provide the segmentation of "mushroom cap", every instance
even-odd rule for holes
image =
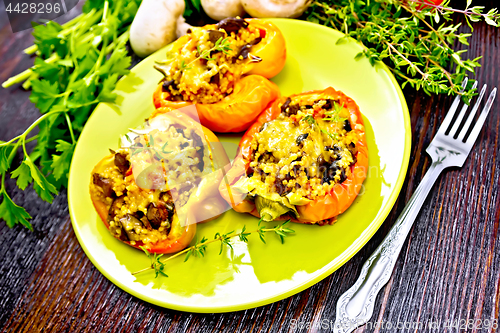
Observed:
[[[262,18],[279,17],[294,18],[298,17],[308,8],[312,1],[313,0],[241,0],[243,7],[247,13],[253,17]]]
[[[215,20],[221,20],[229,17],[244,16],[245,12],[241,3],[241,0],[201,0],[201,4],[206,14],[211,18]]]
[[[130,41],[133,51],[140,57],[144,57],[152,53],[175,40],[176,38],[176,30],[177,20],[183,13],[185,9],[185,4],[184,0],[143,0],[131,25],[130,32]]]

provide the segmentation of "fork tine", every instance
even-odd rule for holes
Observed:
[[[467,132],[468,131],[477,111],[485,93],[487,86],[485,83],[482,88],[479,96],[463,127],[457,139],[462,142]]]
[[[496,96],[497,88],[495,87],[490,94],[487,101],[485,106],[482,111],[477,121],[466,142],[471,148],[472,146],[476,140],[487,117],[491,107]]]
[[[453,137],[457,132],[459,127],[466,112],[469,106],[468,104],[464,104],[464,105],[462,108],[449,133],[449,135]],[[477,81],[475,81],[472,87],[472,89],[476,89],[477,85]]]
[[[457,95],[454,100],[442,123],[439,129],[438,128],[438,133],[444,135],[452,120],[460,101],[460,95]],[[462,93],[467,85],[468,81],[468,80],[467,76],[463,81],[462,83],[462,87],[461,92]]]

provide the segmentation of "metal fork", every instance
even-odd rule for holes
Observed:
[[[337,333],[349,333],[369,321],[373,314],[375,300],[378,293],[386,285],[390,278],[401,249],[425,199],[439,175],[445,168],[455,166],[462,167],[471,149],[479,134],[495,98],[497,90],[496,86],[492,91],[477,121],[468,137],[464,141],[486,90],[486,86],[484,84],[473,108],[460,132],[457,132],[469,105],[464,105],[460,111],[451,129],[447,131],[453,119],[460,102],[459,95],[455,98],[445,118],[436,135],[426,150],[432,159],[432,164],[414,193],[386,237],[375,251],[364,264],[359,277],[353,286],[342,295],[338,301],[337,306],[335,326],[333,331]],[[462,84],[462,92],[467,84],[467,78]],[[477,80],[473,87],[477,86]]]

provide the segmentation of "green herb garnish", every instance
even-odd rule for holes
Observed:
[[[315,120],[313,116],[309,115],[308,115],[301,119],[305,121],[310,125],[316,125],[320,131],[330,137],[334,141],[338,139],[338,137],[337,133],[335,133],[333,134],[326,130],[320,127],[316,120]]]
[[[468,72],[474,73],[475,68],[480,66],[477,59],[464,59],[463,54],[466,50],[453,50],[453,46],[456,41],[461,44],[467,46],[470,33],[462,33],[458,31],[460,24],[453,24],[452,14],[457,13],[464,14],[471,29],[470,21],[475,22],[484,19],[486,23],[498,27],[500,16],[497,9],[492,9],[483,14],[484,7],[471,7],[472,0],[468,0],[466,9],[460,10],[449,7],[450,0],[446,0],[440,5],[434,5],[428,1],[418,0],[364,0],[339,0],[335,2],[316,0],[308,10],[308,20],[332,27],[345,33],[346,37],[339,39],[336,44],[347,42],[350,37],[362,42],[367,48],[355,58],[367,57],[372,65],[379,61],[384,61],[395,75],[402,83],[403,88],[408,84],[418,90],[422,89],[425,93],[463,94],[465,99],[469,99],[475,94],[475,90],[467,90],[461,93],[461,83]]]
[[[211,60],[215,60],[216,59],[210,57],[212,51],[213,52],[223,52],[227,54],[231,50],[230,44],[227,37],[226,38],[220,37],[215,43],[213,47],[207,50],[201,51],[201,49],[199,45],[197,47],[198,57],[197,57],[186,65],[181,62],[181,70],[184,69],[191,69],[190,65],[199,60],[202,59],[209,61]]]
[[[229,246],[232,250],[231,239],[237,237],[241,241],[246,243],[249,241],[248,236],[254,233],[258,233],[260,240],[265,243],[265,234],[270,232],[276,234],[284,244],[284,238],[295,232],[296,231],[285,226],[291,221],[289,220],[272,228],[266,228],[261,225],[262,220],[259,220],[258,229],[251,231],[246,231],[246,226],[243,226],[242,230],[238,233],[231,231],[224,234],[216,233],[213,240],[209,240],[204,237],[194,245],[183,250],[167,258],[160,260],[161,255],[151,254],[145,249],[141,247],[149,258],[151,259],[151,266],[147,268],[131,273],[134,275],[147,271],[151,269],[155,272],[155,279],[160,274],[167,276],[164,272],[166,262],[177,257],[186,254],[184,261],[185,263],[191,256],[200,257],[204,257],[206,253],[207,245],[217,242],[220,242],[219,256],[222,254],[224,247]]]
[[[10,228],[19,223],[32,230],[31,225],[28,220],[32,218],[24,209],[13,202],[6,190],[5,181],[8,175],[16,180],[18,187],[24,190],[31,182],[37,194],[44,200],[51,203],[60,188],[67,186],[69,168],[76,142],[91,112],[99,102],[114,102],[117,96],[113,91],[120,76],[128,73],[131,62],[126,46],[129,36],[128,29],[141,1],[113,1],[93,0],[86,2],[83,8],[84,13],[73,20],[63,25],[50,21],[45,25],[34,26],[35,44],[24,51],[28,54],[37,53],[33,67],[5,81],[2,86],[6,88],[22,82],[25,89],[32,88],[30,99],[40,111],[42,115],[20,135],[7,142],[0,142],[0,197],[4,199],[0,205],[0,216]],[[22,148],[23,157],[21,165],[15,168],[13,161],[18,149]],[[27,152],[26,143],[36,140],[36,145],[32,152]],[[37,126],[40,130],[36,136],[31,133]]]
[[[327,121],[340,122],[342,122],[346,120],[348,118],[344,118],[340,117],[340,113],[343,109],[344,108],[344,104],[340,105],[339,103],[334,103],[334,109],[330,111],[325,112],[325,115],[330,116],[328,117],[322,118]]]

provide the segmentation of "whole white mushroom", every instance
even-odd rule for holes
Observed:
[[[309,6],[312,2],[312,0],[241,0],[244,10],[253,17],[262,18],[278,17],[295,18],[300,16]]]
[[[245,12],[242,5],[241,0],[201,0],[201,4],[206,14],[211,18],[215,20],[221,20],[230,17],[243,16]]]
[[[144,57],[152,53],[175,40],[176,39],[177,21],[182,15],[185,9],[185,4],[184,0],[143,0],[132,23],[130,31],[130,42],[133,50],[139,57]]]
[[[182,37],[180,36],[186,35],[192,26],[186,22],[185,18],[182,16],[181,16],[177,19],[176,36],[177,38]]]

